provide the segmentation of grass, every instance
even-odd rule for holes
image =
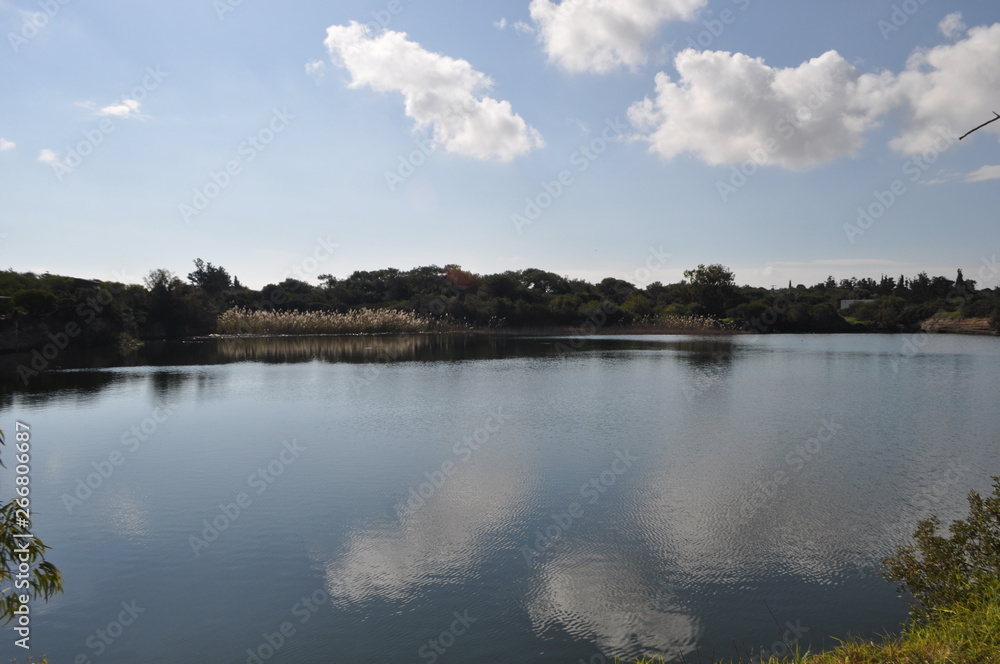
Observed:
[[[900,636],[888,636],[880,643],[862,640],[849,640],[828,652],[803,655],[787,660],[799,664],[979,664],[1000,663],[1000,580],[996,580],[990,591],[962,605],[954,606],[935,621],[923,626],[907,628]],[[767,664],[775,664],[781,660],[773,659]]]

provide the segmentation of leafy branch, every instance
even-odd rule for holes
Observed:
[[[14,619],[16,610],[22,605],[18,596],[28,594],[47,600],[63,590],[61,573],[54,565],[46,560],[44,553],[49,547],[37,538],[17,538],[17,534],[31,531],[30,518],[19,517],[17,512],[23,508],[17,499],[13,499],[0,508],[0,624],[6,624]],[[19,575],[20,564],[28,564],[29,573]],[[4,434],[0,429],[0,445],[4,445]],[[16,527],[20,522],[21,528]]]

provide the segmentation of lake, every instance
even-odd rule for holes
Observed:
[[[151,344],[136,353],[58,357],[57,368],[22,384],[6,371],[0,425],[8,434],[0,496],[11,498],[14,420],[30,424],[33,531],[51,547],[48,558],[63,571],[66,593],[32,607],[32,654],[61,663],[460,662],[595,663],[650,653],[693,660],[829,646],[849,634],[871,636],[899,629],[907,605],[878,574],[879,562],[928,515],[963,517],[969,489],[989,493],[998,464],[1000,348],[995,338],[893,335],[766,336],[605,336],[557,338],[442,336],[213,340]],[[7,628],[0,656],[25,658]]]

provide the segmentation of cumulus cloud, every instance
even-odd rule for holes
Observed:
[[[897,91],[908,115],[902,135],[890,142],[892,148],[905,154],[917,154],[934,150],[942,135],[955,137],[989,119],[994,108],[1000,108],[1000,22],[991,26],[974,27],[968,31],[966,38],[957,42],[914,52],[908,60],[905,71],[898,76]],[[980,130],[1000,135],[1000,122]]]
[[[544,145],[541,135],[513,111],[510,102],[497,100],[484,95],[493,89],[493,81],[466,61],[427,51],[418,44],[408,40],[405,33],[387,30],[374,37],[365,26],[353,21],[349,25],[328,27],[325,43],[335,64],[348,70],[352,77],[349,88],[369,87],[380,92],[398,92],[403,95],[406,115],[415,120],[418,129],[431,129],[434,143],[449,152],[483,160],[495,159],[506,162]]]
[[[939,30],[947,39],[953,39],[961,35],[967,28],[966,24],[963,21],[961,12],[955,12],[946,16],[939,24]]]
[[[967,175],[966,179],[970,182],[980,182],[992,180],[1000,180],[1000,165],[987,165]]]
[[[502,18],[494,22],[494,26],[501,30],[505,29],[507,25],[507,20],[504,16]]]
[[[663,24],[672,20],[690,20],[707,4],[707,0],[561,0],[558,4],[550,0],[531,0],[530,13],[539,31],[539,37],[550,59],[571,72],[589,72],[603,73],[622,66],[635,67],[646,62],[645,45],[652,39]]]
[[[2,152],[14,149],[16,147],[15,143],[4,138],[0,136],[0,152]]]
[[[656,95],[632,105],[628,116],[655,153],[667,158],[690,152],[711,165],[738,163],[751,159],[792,169],[803,169],[855,153],[864,143],[865,133],[876,125],[878,116],[890,108],[891,75],[862,74],[833,50],[793,68],[773,68],[760,59],[737,53],[686,49],[674,59],[679,78],[676,82],[663,72],[656,76]]]
[[[690,153],[711,165],[734,164],[750,161],[800,170],[857,154],[868,134],[889,111],[898,110],[904,124],[889,146],[907,156],[941,151],[942,142],[953,142],[960,134],[988,119],[991,110],[1000,106],[1000,24],[969,29],[965,39],[912,53],[903,72],[861,73],[834,50],[794,67],[776,68],[745,54],[687,49],[675,57],[676,80],[662,71],[655,78],[655,95],[630,106],[629,118],[639,132],[637,138],[649,142],[652,151],[667,159]],[[955,35],[961,19],[954,15],[942,22],[944,32]],[[1000,122],[982,130],[1000,135]]]

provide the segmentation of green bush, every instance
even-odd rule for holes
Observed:
[[[994,483],[993,495],[985,498],[975,492],[969,493],[970,514],[965,520],[958,520],[949,527],[950,537],[937,534],[941,524],[936,515],[920,522],[914,535],[917,544],[898,548],[895,555],[883,560],[883,577],[900,584],[899,591],[911,595],[916,602],[910,611],[914,624],[923,625],[940,618],[951,606],[967,603],[994,587],[1000,575],[1000,477],[993,477]]]
[[[13,302],[15,306],[25,310],[29,316],[40,318],[50,315],[56,311],[58,304],[58,299],[50,292],[38,289],[30,289],[26,290],[20,290],[13,295]]]

